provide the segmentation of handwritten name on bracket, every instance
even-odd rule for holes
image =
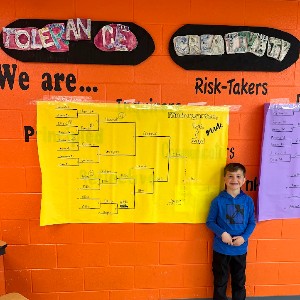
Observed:
[[[213,127],[208,129],[207,131],[206,129],[206,135],[209,136],[210,134],[215,132],[223,127],[224,126],[220,123],[217,123],[216,126]]]

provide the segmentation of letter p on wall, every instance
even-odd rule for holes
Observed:
[[[29,126],[24,126],[24,130],[25,142],[29,142],[29,137],[34,135],[35,131],[33,127]]]

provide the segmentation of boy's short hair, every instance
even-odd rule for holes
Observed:
[[[226,176],[226,173],[229,172],[235,172],[239,170],[241,170],[242,171],[244,176],[246,175],[246,170],[245,166],[240,163],[231,163],[227,164],[224,168],[224,176]]]

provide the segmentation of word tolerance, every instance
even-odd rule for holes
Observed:
[[[17,28],[3,28],[3,44],[5,48],[17,50],[40,50],[44,48],[51,52],[65,52],[69,51],[69,41],[91,40],[91,19],[69,19],[66,24],[62,23],[52,23],[47,25],[40,29],[35,27]],[[138,42],[134,34],[130,31],[129,27],[121,24],[110,24],[102,27],[94,38],[94,45],[99,49],[106,52],[117,51],[131,51],[137,47]]]

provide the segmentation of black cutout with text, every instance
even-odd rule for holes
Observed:
[[[147,59],[154,51],[155,47],[153,39],[146,30],[132,22],[120,22],[98,21],[91,21],[91,40],[69,41],[69,50],[66,52],[50,52],[44,48],[37,50],[28,50],[24,51],[15,49],[5,48],[3,42],[3,32],[0,33],[0,47],[6,54],[20,61],[25,62],[59,63],[78,64],[93,64],[116,65],[136,65]],[[104,26],[108,26],[113,23],[120,23],[124,26],[128,26],[136,38],[138,43],[135,49],[131,51],[115,51],[107,52],[99,50],[94,44],[94,40],[98,33]],[[19,19],[4,27],[7,28],[42,28],[50,24],[57,24],[62,23],[66,25],[69,20],[31,19]]]
[[[235,71],[260,71],[279,72],[289,67],[298,60],[300,44],[298,39],[289,33],[276,29],[265,27],[237,26],[213,25],[205,25],[187,24],[178,29],[171,37],[169,43],[169,53],[174,62],[181,67],[187,70]],[[265,49],[259,53],[252,38],[252,48],[245,49],[246,53],[231,52],[226,50],[231,49],[237,46],[228,43],[229,38],[236,34],[234,42],[239,41],[239,33],[246,35],[246,33],[258,36],[257,40],[261,41],[270,48]],[[277,50],[271,47],[277,41],[282,41],[282,45],[285,45],[285,55],[276,57]],[[212,48],[212,43],[204,40],[212,37],[219,37],[213,40],[215,48]],[[273,57],[268,56],[273,54]]]

